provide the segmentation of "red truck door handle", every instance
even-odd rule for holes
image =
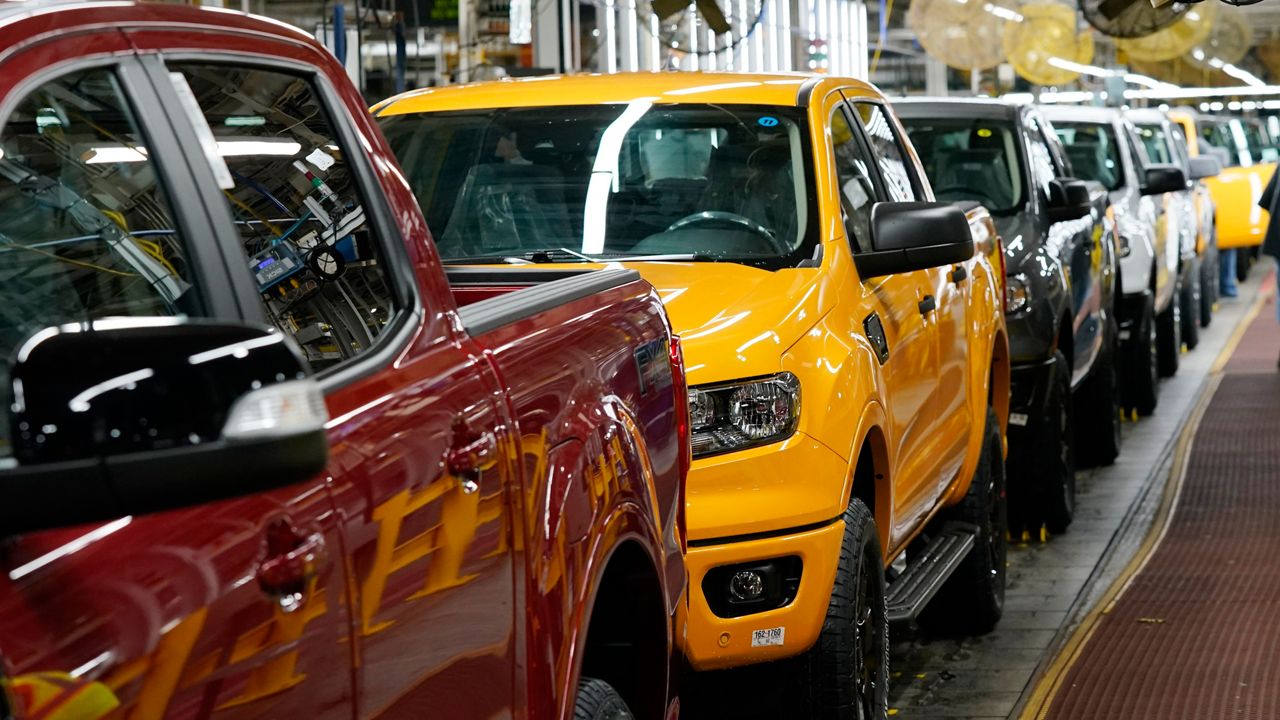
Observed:
[[[259,586],[264,593],[277,602],[283,612],[290,613],[300,609],[305,603],[309,592],[313,590],[314,581],[328,569],[329,559],[326,542],[321,532],[309,532],[298,529],[286,520],[277,520],[269,525],[266,532],[266,551],[256,573]]]
[[[465,441],[455,438],[455,443],[447,453],[447,465],[449,472],[461,479],[463,491],[469,494],[478,490],[477,482],[481,473],[492,468],[497,463],[497,440],[492,432],[482,432]]]

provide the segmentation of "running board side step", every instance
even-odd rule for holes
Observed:
[[[917,558],[910,562],[905,572],[887,587],[886,608],[889,622],[900,622],[914,619],[933,597],[974,547],[979,529],[976,525],[957,522],[947,522]]]

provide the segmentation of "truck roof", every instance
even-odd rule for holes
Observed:
[[[94,26],[126,27],[144,24],[174,30],[206,31],[211,30],[239,30],[285,38],[295,42],[302,40],[314,43],[314,38],[298,28],[282,21],[221,8],[206,8],[150,2],[87,1],[83,0],[0,0],[0,32],[8,32],[28,21],[51,23],[62,33],[75,27]]]
[[[1112,123],[1120,118],[1120,112],[1117,108],[1105,107],[1087,107],[1063,105],[1039,105],[1042,114],[1051,122],[1060,121],[1075,121],[1098,124]]]
[[[408,114],[421,112],[504,107],[527,107],[631,102],[640,99],[649,99],[658,104],[698,103],[751,104],[805,107],[812,90],[821,85],[854,87],[867,94],[880,95],[873,86],[855,79],[798,73],[755,74],[716,72],[628,72],[611,74],[576,74],[515,78],[410,91],[385,100],[374,107],[374,113],[380,115]]]
[[[1145,109],[1131,109],[1126,111],[1126,115],[1133,123],[1154,124],[1161,123],[1167,119],[1167,115],[1164,111],[1153,108]]]
[[[1020,106],[997,99],[983,98],[915,97],[894,99],[894,109],[900,117],[939,117],[944,115],[971,118],[998,119],[1012,119],[1016,117]]]

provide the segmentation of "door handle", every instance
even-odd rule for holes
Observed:
[[[301,608],[305,603],[307,595],[313,588],[314,581],[328,569],[329,559],[327,544],[322,533],[318,531],[310,532],[298,529],[287,520],[281,519],[273,522],[267,527],[264,558],[259,564],[256,576],[261,590],[276,602],[282,612],[291,613]]]
[[[446,455],[446,465],[449,473],[460,478],[463,492],[469,494],[475,492],[479,489],[478,481],[481,473],[494,467],[497,462],[497,439],[494,433],[487,431],[476,432],[471,431],[466,421],[460,418],[454,422],[452,444]]]
[[[924,296],[922,300],[919,301],[918,307],[921,315],[927,315],[935,310],[937,306],[936,299],[932,294]]]
[[[951,279],[953,283],[958,284],[966,280],[968,276],[966,268],[962,265],[954,267],[951,273]]]

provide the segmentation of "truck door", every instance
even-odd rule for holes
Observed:
[[[117,518],[111,522],[6,536],[0,563],[0,642],[14,688],[25,685],[67,717],[171,718],[349,718],[354,707],[349,644],[351,625],[339,525],[321,477],[290,486],[172,511]],[[0,64],[0,93],[8,109],[0,136],[0,214],[5,218],[0,266],[4,302],[0,304],[0,355],[9,357],[17,342],[44,327],[107,317],[146,318],[161,323],[180,316],[238,321],[240,310],[216,232],[167,109],[174,92],[160,93],[123,34],[113,29],[37,41]],[[137,379],[94,390],[131,392],[150,376],[141,371]],[[0,464],[9,450],[10,428],[0,426]],[[176,387],[167,392],[199,394],[200,389]],[[52,710],[27,706],[31,718]],[[281,560],[295,552],[296,569]]]
[[[929,412],[933,428],[928,434],[927,451],[939,461],[932,471],[939,489],[945,488],[959,471],[966,457],[972,421],[967,390],[972,385],[968,376],[969,365],[967,315],[969,296],[968,269],[962,264],[925,269],[929,291],[935,301],[936,309],[923,317],[936,328],[936,350],[937,372]],[[882,103],[857,100],[853,105],[863,126],[872,149],[878,159],[881,175],[894,200],[921,201],[929,199],[924,191],[923,170],[903,139],[904,133]]]
[[[1105,256],[1102,246],[1103,233],[1102,219],[1085,218],[1053,223],[1049,226],[1046,239],[1048,247],[1057,254],[1068,274],[1072,304],[1074,341],[1073,376],[1073,387],[1088,373],[1101,347],[1102,337],[1102,294],[1101,276]],[[1024,116],[1028,134],[1028,157],[1042,208],[1047,204],[1048,183],[1055,178],[1069,176],[1069,169],[1056,134],[1046,122],[1033,112]]]
[[[359,717],[510,717],[516,636],[508,486],[514,475],[504,401],[489,364],[450,316],[447,285],[423,280],[428,235],[409,210],[407,188],[394,186],[394,162],[365,150],[372,127],[330,58],[295,57],[299,50],[283,45],[255,50],[291,58],[286,65],[272,58],[230,60],[186,54],[164,66],[189,88],[205,128],[219,147],[229,184],[218,196],[222,232],[254,314],[289,334],[303,347],[325,388],[332,451],[327,471],[332,510],[327,516],[343,530],[337,561],[348,579],[345,596],[334,598],[329,612],[350,608],[353,639],[325,647],[325,655],[354,663]],[[323,682],[346,682],[335,674],[315,677]]]
[[[854,318],[859,327],[874,323],[882,327],[886,346],[881,364],[882,392],[889,423],[890,461],[898,474],[893,483],[895,516],[903,521],[889,530],[891,547],[907,534],[935,492],[936,456],[929,451],[933,422],[931,402],[938,373],[936,303],[928,270],[868,279],[857,288],[863,300],[855,306],[868,310],[866,317]],[[886,182],[854,108],[837,101],[829,111],[830,133],[834,147],[836,183],[842,208],[844,231],[854,253],[871,250],[870,217],[873,203],[900,198],[904,188],[886,189],[886,183],[903,180],[899,175]]]

